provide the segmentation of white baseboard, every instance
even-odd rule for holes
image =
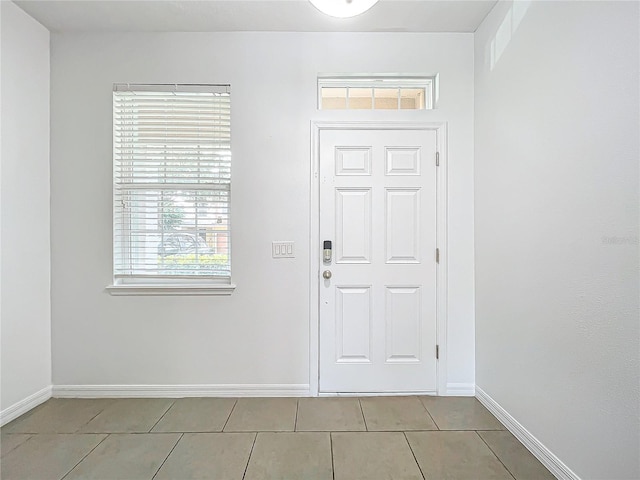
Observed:
[[[52,386],[48,386],[14,404],[0,412],[0,427],[15,419],[46,401],[52,397]]]
[[[300,397],[309,396],[309,384],[218,384],[204,385],[57,385],[53,387],[53,397],[58,398],[150,398],[215,397]]]
[[[472,383],[447,383],[446,388],[446,396],[475,396],[475,385]]]
[[[475,386],[476,398],[502,423],[553,475],[560,480],[580,480],[580,477],[576,474],[522,425],[491,397],[479,387]]]

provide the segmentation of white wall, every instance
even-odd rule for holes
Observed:
[[[2,1],[0,5],[1,13],[1,168],[0,235],[2,248],[0,253],[1,275],[1,388],[0,409],[4,413],[17,403],[51,385],[50,264],[49,165],[49,32],[11,2]]]
[[[638,260],[639,178],[639,69],[638,2],[506,2],[497,5],[475,34],[475,211],[476,265],[476,384],[505,409],[582,479],[640,479],[639,453],[639,264]]]
[[[449,382],[474,385],[473,281],[473,142],[473,36],[469,34],[326,34],[270,33],[177,34],[64,34],[52,36],[52,298],[54,383],[58,385],[108,384],[268,384],[305,385],[309,383],[309,263],[310,123],[312,119],[346,118],[344,112],[330,114],[316,111],[316,78],[318,73],[363,72],[439,73],[441,81],[439,109],[432,111],[359,114],[358,118],[387,118],[449,122],[450,201],[449,344]],[[232,87],[233,165],[233,277],[238,289],[231,297],[110,297],[103,288],[111,282],[111,110],[111,95],[113,82],[166,83],[230,83]],[[295,240],[297,257],[292,260],[272,260],[271,240]]]

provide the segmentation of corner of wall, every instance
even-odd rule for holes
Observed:
[[[539,440],[522,425],[512,416],[498,403],[481,388],[477,386],[475,388],[475,396],[537,459],[552,473],[560,480],[580,480],[580,478]]]
[[[18,402],[0,411],[0,426],[3,426],[8,423],[26,413],[51,398],[53,389],[51,385],[40,390]]]

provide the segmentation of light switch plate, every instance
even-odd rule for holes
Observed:
[[[273,241],[272,244],[272,258],[295,258],[294,245],[294,241]]]

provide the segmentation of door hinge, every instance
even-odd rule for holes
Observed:
[[[436,248],[436,263],[439,263],[440,257],[439,248]]]
[[[436,359],[439,359],[439,345],[436,345]]]
[[[439,152],[436,152],[436,166],[439,166],[440,162],[439,161]]]

